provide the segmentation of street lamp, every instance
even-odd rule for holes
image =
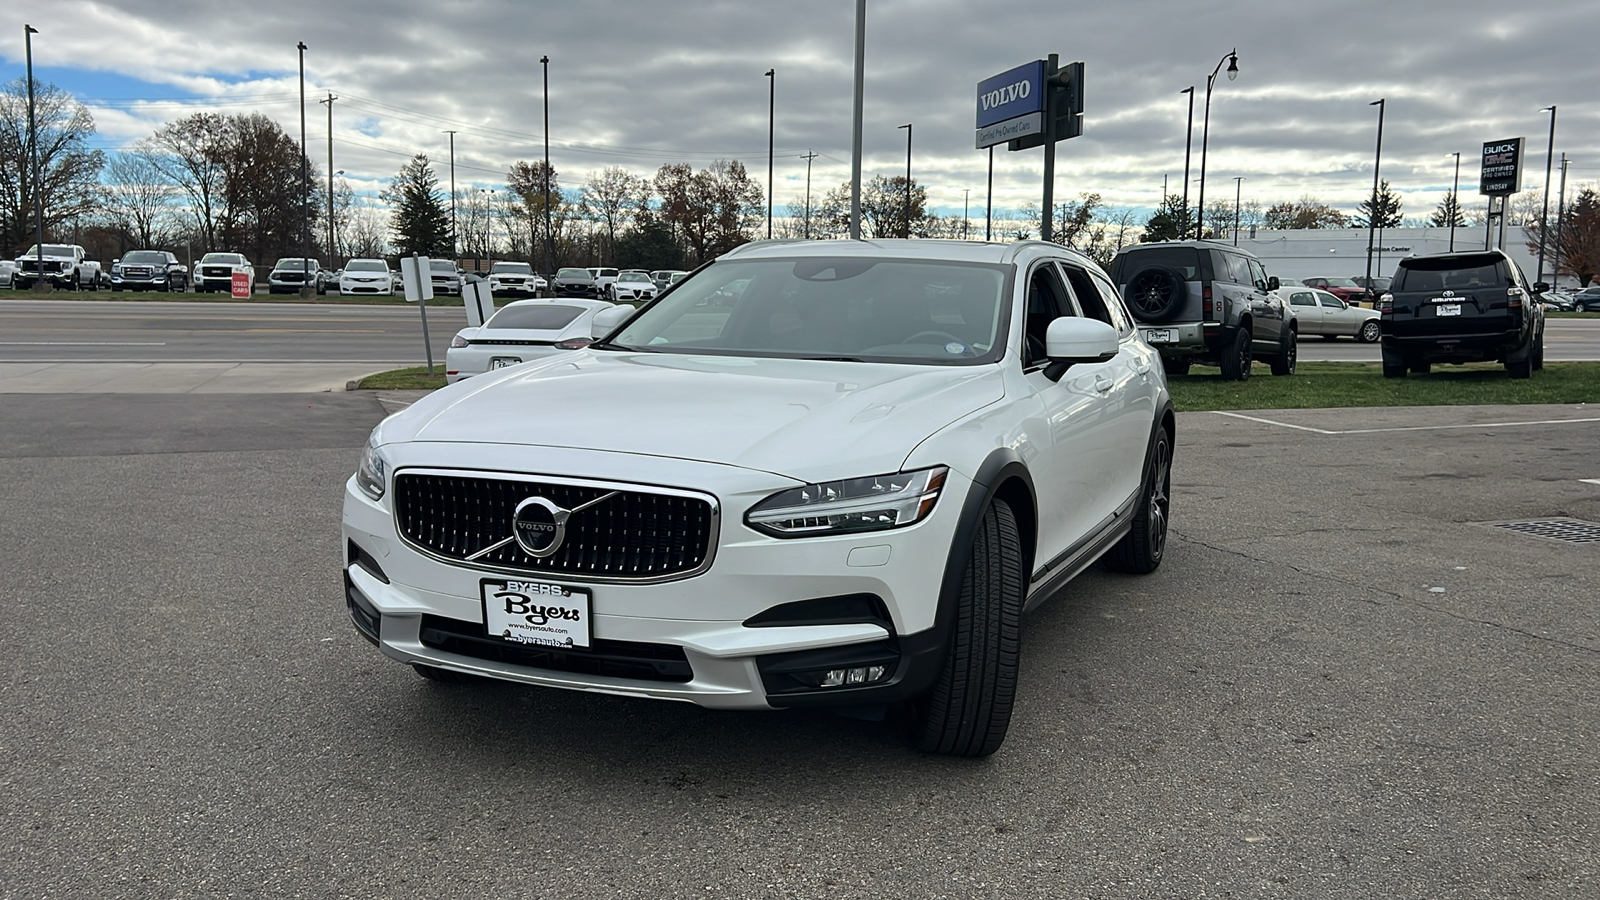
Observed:
[[[1552,276],[1551,280],[1553,284],[1559,282],[1559,272],[1562,260],[1565,217],[1564,195],[1568,168],[1571,161],[1563,152],[1560,187],[1558,194],[1558,216],[1557,233],[1554,248],[1554,257],[1552,263]]]
[[[311,274],[308,262],[310,258],[309,221],[310,188],[309,177],[309,160],[306,143],[305,89],[304,82],[304,56],[307,46],[303,42],[297,42],[299,61],[300,116],[302,171],[302,251],[301,266],[303,279]],[[316,285],[314,280],[302,280],[300,294],[302,299],[312,299],[315,295]]]
[[[1375,156],[1374,181],[1371,209],[1369,211],[1369,235],[1365,285],[1368,292],[1372,292],[1372,268],[1374,245],[1374,235],[1381,212],[1379,190],[1379,171],[1381,164],[1381,144],[1384,114],[1387,100],[1381,99],[1368,104],[1371,106],[1378,106],[1379,110]]]
[[[1238,75],[1238,61],[1236,48],[1222,58],[1207,79],[1207,86],[1203,130],[1201,169],[1199,183],[1199,194],[1197,202],[1196,239],[1203,238],[1204,193],[1207,158],[1209,123],[1209,109],[1214,82],[1224,62],[1228,62],[1227,76],[1230,81],[1236,80]]]
[[[906,179],[905,216],[903,237],[909,240],[910,234],[911,208],[911,156],[912,134],[912,123],[897,127],[907,129],[907,152]]]
[[[773,156],[775,112],[775,68],[768,70],[764,75],[769,78],[769,156],[768,189],[767,193],[768,205],[767,238],[772,239],[773,221],[773,179],[774,165]]]
[[[1189,193],[1191,155],[1192,145],[1192,125],[1194,98],[1194,85],[1180,91],[1180,95],[1186,92],[1189,96],[1188,109],[1188,119],[1186,131],[1186,147],[1183,186],[1183,216],[1187,217]],[[1162,199],[1162,206],[1166,205],[1165,187]]]
[[[1544,110],[1550,112],[1550,120],[1549,141],[1547,149],[1547,162],[1540,230],[1540,246],[1536,282],[1542,282],[1545,258],[1546,242],[1546,237],[1548,229],[1548,210],[1549,190],[1553,157],[1553,147],[1556,119],[1556,106],[1552,105]]]
[[[28,139],[33,179],[33,202],[36,232],[36,275],[34,286],[49,290],[49,283],[44,277],[43,250],[42,204],[43,200],[40,179],[35,112],[35,93],[31,51],[31,35],[40,32],[30,25],[25,24],[26,73],[28,97]]]
[[[805,204],[804,236],[808,241],[810,237],[809,229],[811,220],[810,199],[811,171],[812,161],[819,155],[808,149],[808,154],[802,157],[807,161]]]
[[[1242,188],[1242,180],[1244,180],[1244,176],[1236,176],[1236,191],[1235,216],[1233,242],[1234,246],[1238,246],[1238,238],[1240,227],[1240,203]]]
[[[851,208],[849,235],[851,240],[860,240],[862,155],[863,133],[864,60],[866,18],[866,0],[856,0],[852,126],[852,153]]]
[[[547,275],[553,275],[553,237],[551,232],[550,195],[551,174],[549,156],[549,115],[548,92],[548,71],[549,57],[545,54],[540,61],[543,70],[544,168],[542,173],[543,191],[543,207],[545,223],[545,258],[544,267]]]
[[[1454,151],[1455,165],[1455,172],[1451,197],[1451,205],[1448,211],[1450,215],[1450,230],[1449,252],[1453,252],[1454,246],[1454,240],[1457,222],[1460,217],[1459,185],[1460,153]]]

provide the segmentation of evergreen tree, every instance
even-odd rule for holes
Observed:
[[[1392,191],[1387,180],[1383,180],[1379,191],[1375,197],[1370,197],[1358,205],[1359,212],[1355,223],[1360,227],[1373,227],[1374,219],[1376,228],[1395,228],[1400,226],[1403,220],[1401,213],[1402,201],[1398,194]]]
[[[1185,207],[1182,196],[1168,194],[1160,207],[1145,224],[1145,233],[1141,239],[1144,243],[1183,239],[1189,236],[1193,229],[1193,217],[1191,211]]]
[[[1428,221],[1429,225],[1436,227],[1443,227],[1462,226],[1466,224],[1456,193],[1452,191],[1446,195]]]
[[[416,154],[397,174],[381,195],[393,207],[392,222],[395,251],[403,257],[414,253],[430,257],[451,258],[453,246],[449,213],[437,180],[426,154]]]

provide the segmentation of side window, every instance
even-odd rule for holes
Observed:
[[[1331,296],[1324,296],[1319,298],[1322,306],[1330,308],[1339,309],[1343,308],[1343,304],[1336,298]]]
[[[1043,364],[1047,361],[1045,341],[1049,323],[1056,318],[1066,315],[1076,315],[1054,265],[1048,262],[1037,266],[1030,276],[1027,299],[1027,310],[1024,325],[1023,363],[1025,368]]]
[[[1120,335],[1125,337],[1130,336],[1136,331],[1131,315],[1127,310],[1120,295],[1110,281],[1096,273],[1092,273],[1092,281],[1098,289],[1103,303],[1110,314],[1113,326],[1117,328]]]
[[[1303,307],[1313,307],[1317,305],[1316,298],[1309,292],[1299,291],[1301,292],[1294,292],[1291,296],[1291,305]]]
[[[1251,282],[1258,291],[1264,292],[1268,290],[1268,277],[1263,265],[1259,261],[1254,259],[1246,258],[1246,262],[1248,266],[1251,276]]]
[[[1059,265],[1085,317],[1091,318],[1105,323],[1117,330],[1120,335],[1127,336],[1121,316],[1113,312],[1106,302],[1101,290],[1087,271],[1068,262],[1060,262]]]
[[[1248,265],[1244,257],[1226,252],[1220,252],[1226,267],[1222,270],[1227,273],[1226,281],[1230,283],[1245,286],[1252,285],[1252,280]]]

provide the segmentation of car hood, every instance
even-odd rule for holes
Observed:
[[[913,449],[928,436],[1004,395],[995,366],[947,367],[597,351],[577,351],[501,374],[481,376],[435,392],[382,424],[379,443],[406,441],[492,443],[589,449],[727,464],[813,481],[896,472]]]

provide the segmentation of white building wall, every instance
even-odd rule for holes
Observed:
[[[1237,244],[1261,257],[1269,273],[1281,277],[1350,277],[1366,275],[1368,236],[1367,229],[1341,229],[1273,230],[1240,231]],[[1375,243],[1372,269],[1373,275],[1392,276],[1401,257],[1450,252],[1450,228],[1427,227],[1384,229]],[[1528,250],[1521,226],[1507,226],[1504,248],[1523,270],[1530,281],[1535,280],[1538,267],[1537,249]],[[1485,227],[1481,225],[1456,228],[1454,246],[1457,252],[1484,249]],[[1555,283],[1551,276],[1555,261],[1553,249],[1546,248],[1545,279]],[[1562,275],[1560,286],[1577,287],[1575,275]],[[1232,244],[1232,235],[1218,240]]]

